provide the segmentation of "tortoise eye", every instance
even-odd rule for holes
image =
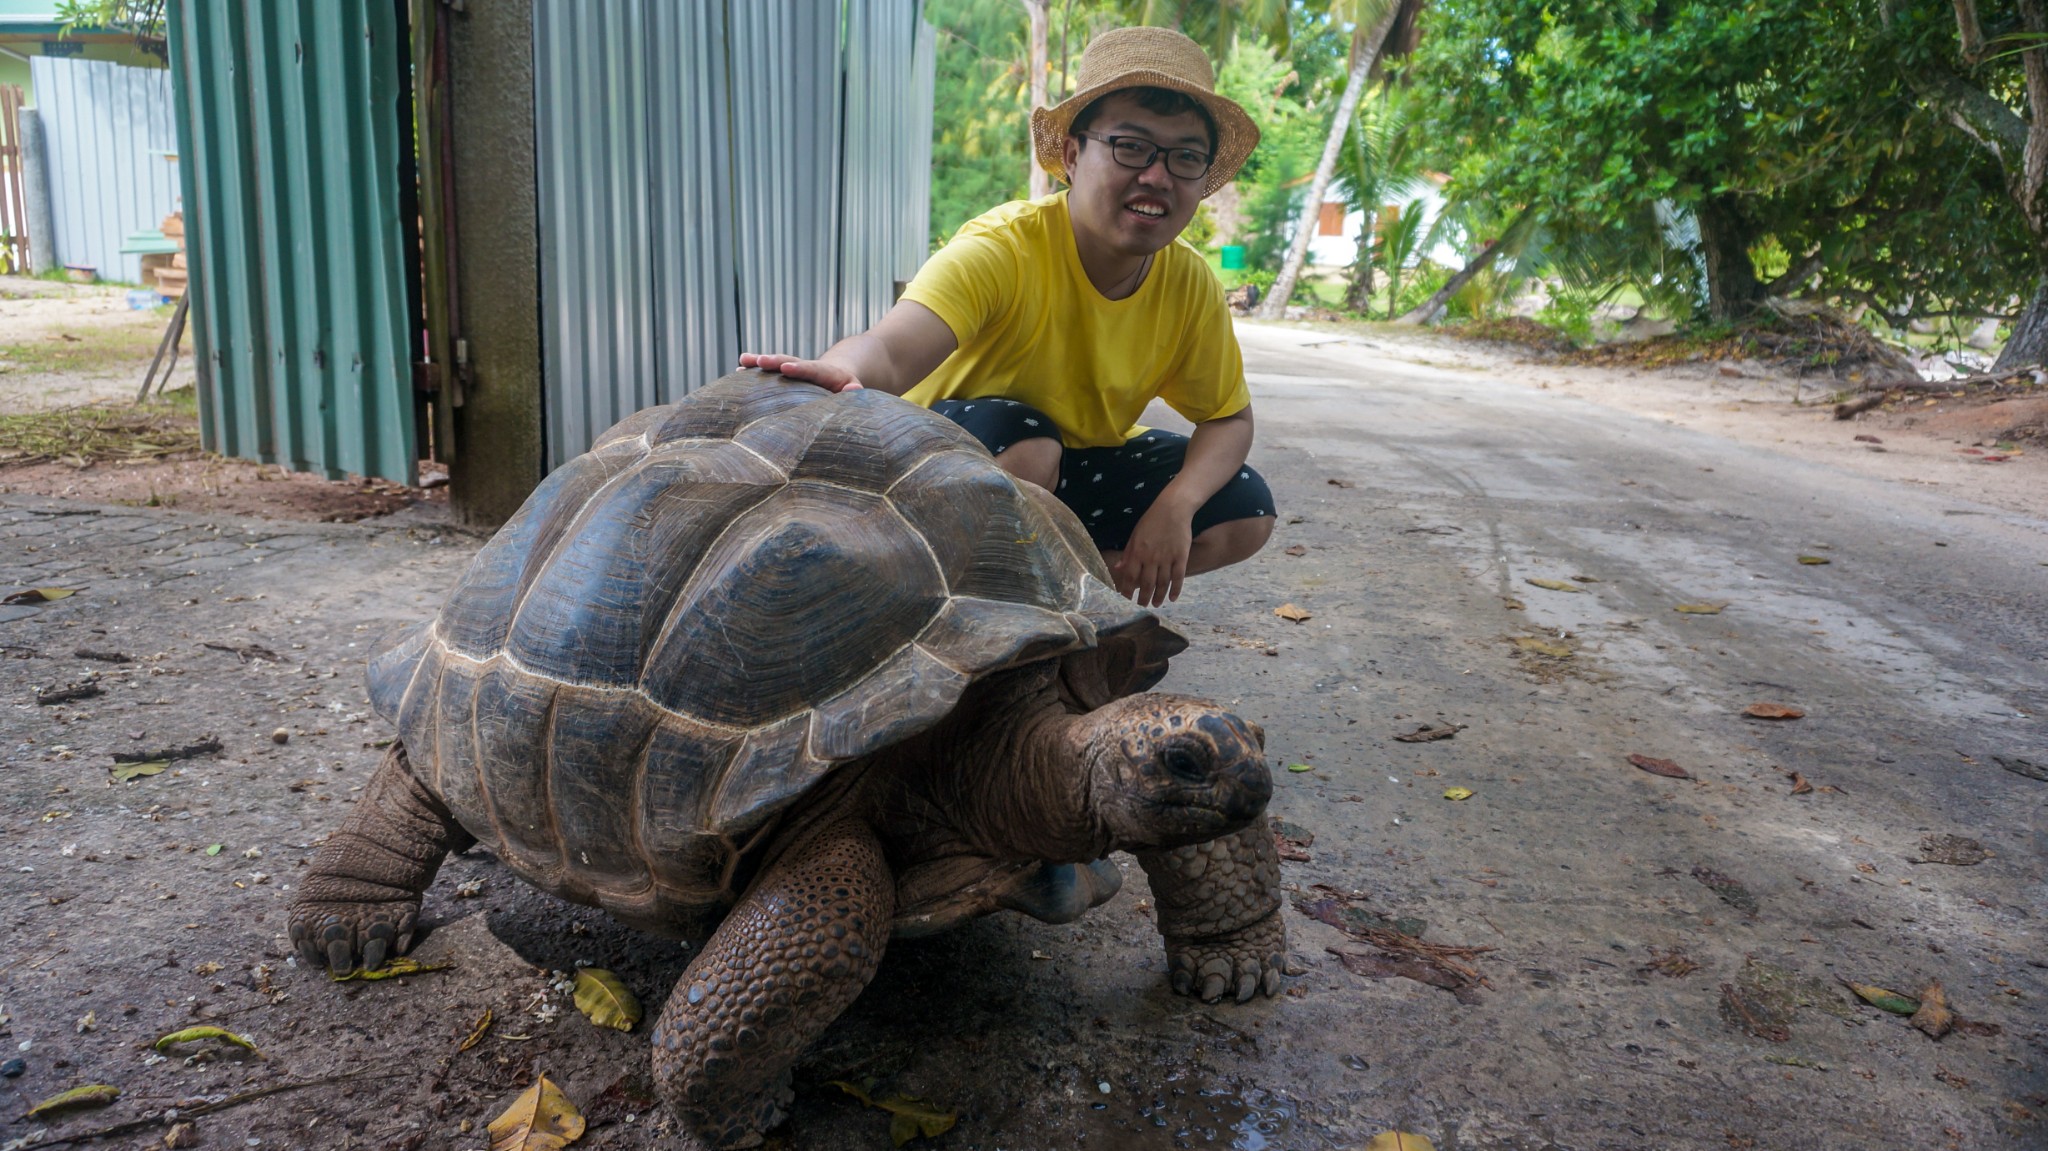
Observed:
[[[1184,782],[1195,783],[1207,782],[1211,774],[1207,758],[1186,742],[1175,742],[1167,746],[1161,753],[1161,761],[1172,776]]]

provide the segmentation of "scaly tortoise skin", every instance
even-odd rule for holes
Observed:
[[[436,616],[372,657],[370,698],[400,735],[349,819],[325,842],[292,908],[291,937],[308,964],[371,969],[410,946],[421,897],[446,855],[480,841],[536,887],[658,933],[710,936],[655,1024],[655,1078],[694,1147],[749,1147],[782,1118],[793,1062],[868,982],[891,936],[925,934],[1003,908],[1065,923],[1117,893],[1113,850],[1135,851],[1153,886],[1174,990],[1211,999],[1276,994],[1287,963],[1276,851],[1263,814],[1271,789],[1259,728],[1201,700],[1148,692],[1186,641],[1118,594],[1079,522],[1044,490],[1012,480],[970,436],[921,408],[875,392],[832,393],[744,372],[627,419],[546,481],[478,555]]]

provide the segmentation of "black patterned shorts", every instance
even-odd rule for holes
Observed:
[[[1154,428],[1116,447],[1064,449],[1057,495],[1080,519],[1100,551],[1122,551],[1141,516],[1182,467],[1189,438],[1179,434]],[[1043,412],[1020,402],[996,397],[939,401],[930,410],[957,423],[997,456],[1016,442],[1039,437],[1060,438],[1060,429]],[[1267,482],[1247,464],[1198,510],[1191,523],[1196,537],[1212,526],[1234,520],[1274,516],[1276,504]]]

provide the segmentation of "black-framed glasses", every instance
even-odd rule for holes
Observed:
[[[1115,163],[1127,168],[1141,170],[1149,168],[1162,153],[1166,156],[1166,170],[1175,177],[1184,180],[1198,180],[1207,174],[1214,160],[1208,153],[1188,148],[1165,148],[1139,137],[1105,135],[1080,130],[1075,135],[1107,143]]]

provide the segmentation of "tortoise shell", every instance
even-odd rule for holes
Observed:
[[[736,900],[749,875],[747,853],[836,765],[876,753],[941,721],[977,677],[1058,656],[1076,706],[1091,707],[1155,683],[1186,641],[1116,592],[1100,557],[1071,511],[1037,486],[1014,481],[970,435],[921,407],[871,390],[839,394],[746,371],[625,419],[543,483],[475,558],[435,618],[406,632],[371,660],[368,687],[377,712],[395,723],[415,771],[471,833],[537,886],[658,931]]]

